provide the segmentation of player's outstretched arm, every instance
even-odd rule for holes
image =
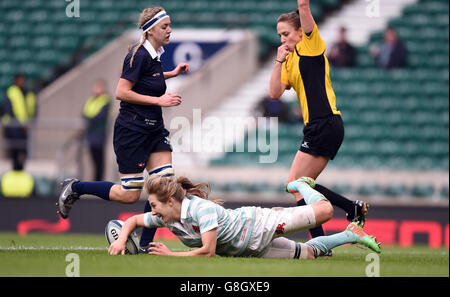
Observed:
[[[167,79],[178,76],[181,73],[187,73],[189,70],[189,65],[186,63],[179,63],[175,69],[171,71],[163,73],[165,79]]]
[[[191,256],[214,257],[217,243],[217,228],[216,228],[209,231],[202,233],[201,237],[202,239],[202,247],[186,252],[174,252],[167,248],[163,243],[155,242],[150,243],[149,254],[155,255],[178,256]]]
[[[137,215],[133,216],[126,220],[122,227],[119,237],[115,242],[111,244],[108,250],[109,255],[125,254],[126,243],[129,236],[136,228],[140,227],[144,227],[144,214],[139,214],[141,215]]]
[[[297,0],[300,18],[302,30],[307,34],[313,31],[315,24],[315,22],[310,9],[309,0]]]

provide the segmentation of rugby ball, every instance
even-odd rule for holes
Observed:
[[[118,239],[124,222],[120,220],[110,220],[106,226],[105,231],[105,236],[108,243],[110,245]],[[137,254],[139,251],[139,239],[136,233],[132,232],[128,238],[126,245],[125,254]]]

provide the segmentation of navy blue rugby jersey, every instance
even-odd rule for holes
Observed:
[[[135,84],[132,90],[142,95],[146,95],[155,97],[159,97],[165,94],[166,90],[166,85],[160,60],[158,55],[149,42],[147,40],[137,51],[134,57],[132,67],[130,67],[130,62],[134,49],[133,47],[126,57],[125,56],[121,78],[134,82]],[[162,115],[162,110],[160,106],[152,105],[142,105],[121,101],[120,106],[120,111],[117,120],[119,124],[127,128],[143,133],[149,133],[164,127]],[[164,51],[161,49],[160,54]]]

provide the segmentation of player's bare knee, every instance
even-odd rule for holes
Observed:
[[[324,204],[325,220],[327,221],[331,219],[333,217],[334,213],[334,209],[332,205],[329,201],[323,201],[325,202]]]
[[[334,210],[331,204],[328,200],[321,200],[323,201],[314,202],[316,203],[312,204],[315,214],[316,220],[316,225],[320,225],[326,222],[332,218],[334,211]]]

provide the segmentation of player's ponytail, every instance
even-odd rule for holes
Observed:
[[[134,57],[139,48],[144,44],[146,39],[147,39],[147,33],[144,33],[141,40],[139,44],[137,44],[134,48],[133,53],[130,60],[130,67],[131,69],[133,64],[134,58]],[[131,51],[131,47],[132,49],[131,45],[128,50]]]
[[[209,184],[204,182],[205,183],[193,184],[187,177],[181,176],[176,179],[176,182],[186,191],[186,195],[194,195],[204,199],[208,199],[210,188]]]
[[[208,200],[208,197],[210,189],[210,185],[204,182],[197,184],[192,183],[187,177],[181,176],[174,180],[171,178],[158,176],[154,176],[149,178],[145,185],[145,189],[148,194],[152,194],[156,195],[158,200],[165,203],[171,197],[180,202],[182,201],[184,197],[193,195],[198,197],[204,199]],[[210,200],[213,202],[219,204],[223,204],[223,200]]]

